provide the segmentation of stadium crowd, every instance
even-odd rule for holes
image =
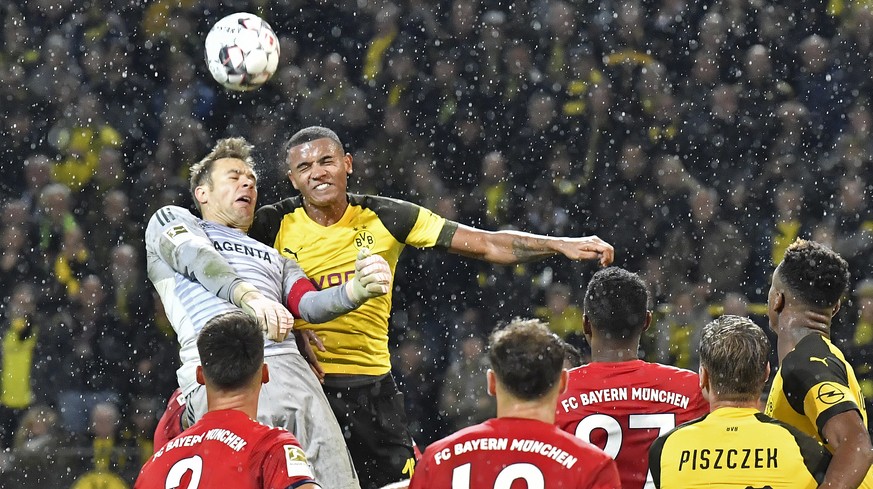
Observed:
[[[564,237],[597,234],[616,247],[616,264],[642,273],[652,290],[658,317],[641,345],[644,358],[696,370],[698,334],[715,314],[749,315],[761,324],[772,265],[798,235],[829,244],[849,261],[852,281],[847,304],[836,317],[835,338],[857,371],[868,399],[873,398],[873,114],[873,12],[864,1],[668,0],[536,0],[350,1],[282,0],[257,2],[10,0],[1,3],[0,155],[2,159],[0,245],[0,361],[0,487],[32,487],[44,474],[69,483],[92,469],[113,471],[129,483],[151,451],[152,429],[176,383],[177,345],[145,271],[143,233],[149,215],[166,203],[193,207],[185,172],[218,138],[240,134],[256,145],[261,205],[294,192],[284,176],[282,144],[292,132],[312,123],[335,128],[356,160],[350,191],[401,198],[424,205],[444,217],[486,229],[516,229]],[[581,296],[596,265],[556,259],[504,268],[436,252],[408,249],[395,280],[392,332],[394,374],[405,394],[413,433],[421,445],[493,416],[494,404],[485,392],[483,341],[493,324],[519,316],[538,316],[583,352]],[[281,65],[270,83],[251,93],[229,93],[211,79],[203,61],[202,42],[211,24],[234,11],[254,11],[269,22],[281,39]]]

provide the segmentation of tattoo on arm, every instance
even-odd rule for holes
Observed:
[[[553,255],[555,252],[550,251],[546,243],[547,239],[519,236],[514,236],[512,242],[512,254],[516,257],[519,262],[524,262],[531,261]]]

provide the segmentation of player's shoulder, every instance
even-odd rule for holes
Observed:
[[[430,221],[426,219],[419,219],[423,216],[432,216],[436,219],[440,219],[430,211],[416,204],[403,200],[381,196],[354,194],[348,195],[350,205],[365,211],[373,213],[391,235],[399,242],[406,243],[417,228],[426,227]],[[445,221],[439,221],[444,225]]]
[[[161,225],[165,225],[175,220],[181,219],[186,220],[195,220],[196,218],[188,209],[175,205],[165,205],[155,211],[151,218],[151,219]]]
[[[679,367],[657,363],[644,362],[644,366],[641,370],[641,373],[652,375],[661,380],[689,381],[697,385],[699,377],[698,373],[691,370]]]
[[[291,445],[300,446],[293,434],[281,427],[271,427],[251,419],[247,417],[243,418],[235,413],[224,417],[223,426],[235,432],[246,439],[248,445],[255,452],[266,452],[272,447],[279,445]]]
[[[252,224],[249,229],[248,233],[250,237],[269,246],[273,246],[282,224],[287,215],[292,215],[299,209],[303,208],[302,196],[294,196],[279,201],[275,203],[262,206],[256,210]]]
[[[842,354],[835,345],[820,334],[810,334],[800,340],[793,350],[788,353],[783,360],[780,372],[784,379],[796,376],[814,376],[823,371],[846,373],[847,365]]]
[[[764,425],[780,431],[784,431],[789,433],[796,438],[805,438],[810,436],[794,426],[761,412],[757,412],[752,416],[755,420]]]
[[[820,442],[798,428],[790,424],[772,417],[760,412],[756,412],[753,416],[759,423],[769,428],[770,431],[776,433],[771,435],[763,435],[769,438],[781,437],[782,439],[794,444],[799,448],[805,459],[822,459],[828,461],[831,459],[831,454]]]
[[[400,199],[382,196],[365,194],[348,194],[349,205],[355,206],[370,210],[378,214],[385,212],[417,212],[422,206]]]
[[[619,379],[642,379],[651,384],[658,384],[666,382],[687,383],[698,385],[699,374],[690,370],[674,366],[640,360],[634,360],[623,362],[598,362],[586,364],[569,370],[570,380],[578,382],[582,379],[593,377],[599,378],[608,377]]]
[[[303,207],[302,197],[298,195],[286,198],[272,204],[266,204],[257,209],[255,216],[256,219],[276,218],[280,219],[285,215],[293,212],[298,209]]]

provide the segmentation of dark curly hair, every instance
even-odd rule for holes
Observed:
[[[627,339],[641,332],[646,320],[649,296],[645,282],[636,274],[619,267],[609,267],[596,272],[588,284],[584,300],[584,311],[593,325],[599,332],[610,335],[611,339]]]
[[[837,253],[825,246],[817,242],[798,239],[787,248],[783,260],[777,269],[777,273],[785,287],[799,299],[810,306],[823,308],[835,306],[846,291],[849,283],[850,276],[847,262]]]

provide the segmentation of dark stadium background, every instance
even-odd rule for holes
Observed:
[[[403,198],[423,205],[448,218],[487,229],[511,228],[552,235],[598,235],[616,247],[616,264],[642,274],[650,285],[657,322],[642,341],[643,358],[696,369],[695,339],[701,325],[724,311],[749,315],[763,327],[768,279],[776,258],[798,236],[827,242],[849,260],[853,282],[833,333],[872,396],[873,264],[871,68],[873,64],[873,14],[862,1],[640,0],[271,1],[2,0],[0,68],[0,196],[2,203],[0,405],[0,487],[67,487],[88,471],[108,471],[131,483],[150,446],[151,430],[175,384],[176,342],[145,275],[143,229],[151,212],[167,202],[190,206],[185,172],[220,136],[243,135],[257,146],[262,204],[292,193],[280,167],[283,139],[305,124],[334,127],[356,159],[351,191]],[[594,265],[558,259],[517,267],[491,266],[439,252],[408,249],[397,270],[392,327],[395,375],[404,391],[414,435],[422,446],[454,429],[489,417],[494,406],[484,393],[482,339],[497,322],[517,316],[540,316],[585,353],[580,332],[581,296]],[[212,22],[234,11],[250,11],[266,18],[283,41],[279,71],[267,85],[250,93],[229,93],[211,80],[203,63],[202,42]]]

